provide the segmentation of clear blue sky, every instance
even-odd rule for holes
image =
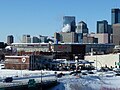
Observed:
[[[71,16],[75,16],[76,18],[76,23],[77,23],[82,20],[86,22],[88,26],[90,32],[95,32],[96,30],[96,21],[101,20],[107,20],[110,24],[111,22],[111,9],[116,7],[120,8],[120,0],[0,0],[0,41],[2,41],[6,42],[6,37],[11,34],[14,35],[16,43],[17,41],[18,43],[23,34],[29,34],[32,36],[44,35],[53,36],[54,34],[54,32],[58,32],[61,31],[62,25],[62,17],[65,15]]]

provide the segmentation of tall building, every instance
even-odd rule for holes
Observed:
[[[106,33],[99,33],[97,34],[90,34],[90,36],[97,38],[98,38],[98,43],[101,44],[105,44],[109,43],[109,39],[108,35],[110,34]]]
[[[76,33],[74,32],[62,32],[58,33],[55,33],[54,35],[55,39],[62,43],[74,43],[78,42],[78,38]]]
[[[56,32],[54,34],[55,41],[54,42],[58,43],[60,40],[60,34]]]
[[[32,39],[32,42],[35,43],[40,43],[40,39],[38,37],[34,36]]]
[[[13,35],[9,35],[8,37],[7,35],[7,44],[10,44],[14,42],[14,38]]]
[[[88,34],[88,30],[87,25],[84,21],[82,21],[77,24],[76,33],[79,33]]]
[[[40,35],[39,34],[40,42],[42,42],[46,43],[47,41],[48,36],[44,36]]]
[[[108,22],[105,20],[101,21],[97,21],[97,33],[108,33]]]
[[[63,19],[63,28],[67,26],[69,27],[70,25],[70,32],[75,32],[76,25],[75,18],[74,16],[64,16]],[[64,28],[64,30],[65,30],[65,29]],[[63,30],[63,32],[64,32],[64,31]]]
[[[120,24],[113,24],[113,44],[116,45],[120,45]]]
[[[84,35],[83,38],[83,43],[90,43],[88,44],[93,43],[98,43],[98,38],[93,37],[88,35]]]
[[[22,40],[23,43],[31,43],[31,39],[30,35],[23,35]]]
[[[77,39],[78,43],[83,43],[83,34],[81,33],[76,33],[77,35]]]
[[[108,37],[109,41],[108,39],[109,43],[113,43],[113,32],[112,25],[108,25],[108,35],[109,39]]]
[[[111,24],[115,24],[120,23],[120,9],[119,8],[115,8],[111,10]]]
[[[113,32],[112,25],[109,25],[108,23],[108,32],[109,34],[113,34]]]

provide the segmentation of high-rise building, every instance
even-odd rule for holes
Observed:
[[[47,41],[48,36],[44,36],[40,35],[39,34],[40,42],[42,42],[46,43]]]
[[[78,43],[83,43],[83,34],[81,33],[76,33],[77,35],[77,39]]]
[[[55,41],[54,42],[58,43],[60,40],[60,34],[56,32],[54,34]]]
[[[70,26],[70,32],[75,32],[76,25],[75,18],[74,16],[64,16],[63,19],[63,28],[67,26]],[[65,29],[64,28],[64,30],[65,30]],[[64,31],[63,30],[63,32],[64,32]]]
[[[112,30],[112,26],[108,24],[109,23],[105,20],[101,20],[103,21],[97,21],[97,32],[98,36],[103,38],[106,37],[108,38],[105,39],[109,39],[107,41],[107,43],[112,43],[112,35],[113,31]],[[108,36],[109,37],[107,37],[107,36]],[[99,42],[99,41],[98,40],[98,42]],[[105,42],[106,42],[106,41],[105,40]]]
[[[95,33],[92,34],[91,32],[90,36],[97,38],[98,38],[98,43],[101,44],[105,44],[109,43],[109,39],[108,35],[110,34],[106,33],[101,33],[93,34]]]
[[[88,32],[89,34],[87,25],[84,21],[80,21],[77,25],[76,31],[78,38],[78,43],[83,43],[83,36],[88,34]]]
[[[109,41],[108,39],[109,43],[113,43],[113,32],[112,25],[108,25],[108,35],[109,39],[108,37]]]
[[[40,39],[38,37],[34,36],[32,39],[32,42],[35,43],[40,43]]]
[[[62,32],[58,33],[55,33],[54,35],[55,39],[59,41],[59,42],[66,43],[74,43],[78,42],[78,40],[77,33],[73,32]]]
[[[97,33],[108,33],[108,22],[105,20],[101,21],[97,21]]]
[[[93,37],[88,35],[84,35],[83,38],[83,43],[98,43],[98,38]]]
[[[119,8],[115,8],[111,10],[111,24],[115,24],[120,23],[120,9]]]
[[[30,35],[23,35],[22,40],[23,43],[31,43],[31,39]]]
[[[120,45],[120,24],[113,24],[113,44],[116,45]]]
[[[87,25],[84,21],[82,21],[77,24],[76,33],[79,33],[88,34],[88,30]]]
[[[8,35],[7,38],[7,44],[10,44],[14,42],[14,38],[13,35]]]

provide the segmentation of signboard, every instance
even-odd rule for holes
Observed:
[[[120,66],[120,62],[115,62],[115,66],[116,65]]]
[[[26,62],[26,58],[23,57],[22,60],[23,64],[24,63]]]
[[[71,45],[67,45],[61,44],[62,45],[57,44],[55,45],[54,46],[54,51],[56,51],[67,52],[71,52]]]

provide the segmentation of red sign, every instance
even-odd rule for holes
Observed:
[[[58,46],[59,49],[67,49],[67,47],[65,46]]]

